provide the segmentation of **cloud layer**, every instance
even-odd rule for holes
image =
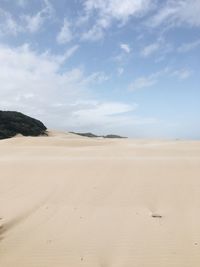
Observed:
[[[104,102],[95,100],[92,93],[88,88],[92,85],[107,80],[107,77],[102,73],[93,73],[87,76],[82,69],[78,68],[63,72],[62,67],[63,62],[67,60],[72,53],[67,50],[64,56],[50,54],[49,52],[40,54],[32,50],[27,44],[16,48],[11,48],[7,46],[0,46],[0,63],[2,67],[0,74],[1,85],[0,98],[0,105],[2,109],[11,110],[18,110],[39,118],[45,121],[49,127],[55,127],[68,130],[79,130],[83,129],[94,130],[101,133],[103,128],[105,133],[115,129],[122,130],[125,124],[134,127],[134,116],[127,113],[134,111],[137,108],[135,104],[131,105],[119,102]]]

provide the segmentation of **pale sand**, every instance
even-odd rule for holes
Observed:
[[[91,139],[69,134],[54,133],[49,137],[39,137],[33,138],[17,137],[12,139],[0,141],[0,248],[0,267],[77,267],[82,266],[97,267],[200,267],[200,142],[190,141],[105,140],[101,139]]]

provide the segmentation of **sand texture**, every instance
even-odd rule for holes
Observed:
[[[96,267],[200,267],[200,142],[196,141],[126,140],[119,140],[91,139],[70,134],[55,133],[48,137],[18,137],[0,141],[0,267],[77,267],[81,266]]]

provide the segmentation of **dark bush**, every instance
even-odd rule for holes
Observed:
[[[0,111],[0,139],[10,138],[15,136],[17,134],[21,134],[25,136],[32,136],[47,135],[46,131],[47,129],[43,123],[38,120],[35,119],[23,114],[19,112],[11,111]]]
[[[125,138],[127,137],[123,137],[118,135],[111,134],[103,136],[104,135],[96,135],[92,133],[88,132],[89,133],[84,133],[70,132],[71,133],[82,136],[87,137],[96,138],[96,137],[111,138]]]
[[[118,135],[113,134],[109,134],[109,135],[104,136],[104,138],[125,138],[127,137],[123,137]]]
[[[73,132],[69,132],[71,133],[82,136],[87,137],[91,137],[92,138],[97,137],[101,137],[94,134],[89,132],[87,133],[81,133]]]

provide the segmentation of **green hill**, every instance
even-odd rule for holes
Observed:
[[[0,139],[10,138],[13,137],[17,134],[21,134],[25,136],[32,136],[47,135],[46,129],[47,131],[47,129],[43,123],[36,119],[30,117],[19,112],[13,111],[0,111]]]

